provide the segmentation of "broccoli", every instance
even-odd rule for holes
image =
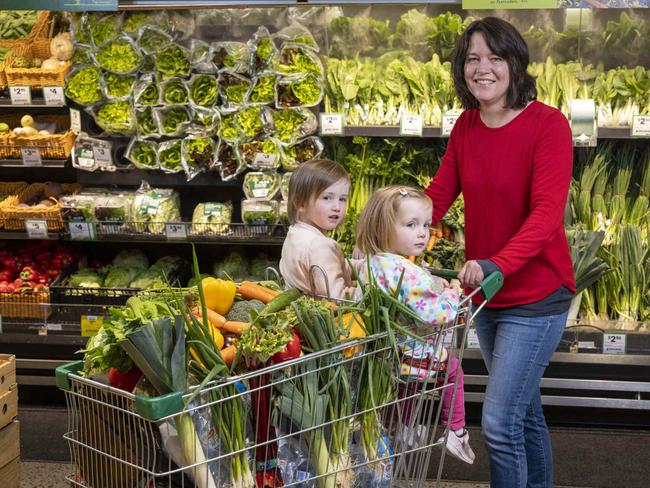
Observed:
[[[226,318],[230,321],[249,322],[251,321],[250,310],[260,311],[261,309],[265,307],[264,303],[258,300],[251,300],[249,301],[243,300],[234,303]]]

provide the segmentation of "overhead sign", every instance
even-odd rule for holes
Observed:
[[[558,0],[462,0],[462,8],[465,9],[550,9],[550,8],[554,9],[558,7]]]
[[[87,11],[91,10],[98,11],[118,11],[118,0],[49,0],[46,6],[47,10],[56,11]],[[3,0],[2,4],[2,8],[6,10],[42,10],[45,5],[43,0]]]

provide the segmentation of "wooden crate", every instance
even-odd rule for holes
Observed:
[[[0,479],[2,482],[2,488],[19,488],[20,484],[20,459],[21,458],[17,457],[3,467],[0,467]]]
[[[4,467],[20,456],[19,427],[19,420],[14,420],[5,427],[0,430],[0,467]],[[4,488],[4,479],[0,474],[0,479]]]
[[[5,392],[11,389],[16,383],[16,364],[14,355],[4,354],[0,354],[0,392]]]
[[[18,410],[18,388],[15,386],[0,394],[0,429],[11,423],[17,416]],[[0,454],[2,451],[0,445]]]

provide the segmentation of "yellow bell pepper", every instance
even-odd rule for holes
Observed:
[[[224,316],[229,312],[234,302],[237,288],[233,281],[219,279],[212,277],[206,277],[201,282],[206,303],[206,307]]]
[[[342,319],[344,327],[348,330],[347,335],[341,335],[339,340],[343,341],[353,339],[358,339],[366,337],[365,325],[361,314],[356,312],[350,312],[343,315]],[[351,347],[344,350],[343,353],[346,358],[352,357],[356,353],[361,350],[362,346],[358,345],[357,346]]]
[[[224,343],[225,341],[223,336],[221,332],[215,325],[211,324],[210,325],[210,330],[212,337],[216,344],[219,350],[223,349]]]

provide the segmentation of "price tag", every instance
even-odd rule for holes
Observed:
[[[254,159],[253,164],[261,168],[267,168],[272,169],[275,165],[277,155],[275,154],[260,153],[256,153]]]
[[[47,329],[50,331],[62,331],[63,329],[61,324],[56,324],[48,323],[47,325]]]
[[[25,228],[27,232],[29,239],[48,239],[48,231],[47,224],[46,220],[25,220]]]
[[[320,131],[321,135],[344,135],[344,114],[340,113],[320,113]]]
[[[632,121],[631,136],[636,137],[650,137],[650,116],[646,115],[634,115]]]
[[[83,315],[81,317],[81,335],[87,337],[95,335],[102,326],[103,324],[103,316]]]
[[[595,342],[591,341],[578,341],[578,349],[596,349],[596,347]]]
[[[165,227],[167,239],[172,240],[176,240],[180,239],[183,240],[187,239],[187,232],[186,225],[182,223],[167,223]]]
[[[460,114],[452,113],[442,115],[442,121],[441,134],[444,138],[450,136],[452,130]]]
[[[603,333],[603,354],[626,354],[626,334],[619,334]]]
[[[79,134],[81,131],[81,120],[80,111],[76,109],[71,108],[70,111],[70,122],[71,120],[70,128],[74,133]]]
[[[65,105],[64,88],[60,86],[47,86],[43,88],[43,92],[45,104],[51,106],[61,106]]]
[[[93,153],[95,161],[99,167],[107,167],[112,165],[112,157],[110,148],[102,145],[97,144],[93,144]]]
[[[28,166],[42,166],[42,162],[40,152],[38,148],[34,147],[22,147],[21,150],[23,165]]]
[[[70,235],[71,240],[85,240],[94,239],[94,226],[92,223],[84,222],[71,222],[68,224]]]
[[[480,348],[478,337],[476,330],[472,328],[473,329],[469,329],[467,339],[467,348],[470,349],[476,349]]]
[[[423,119],[422,115],[414,114],[406,114],[406,113],[402,115],[400,123],[400,135],[405,136],[414,136],[421,137],[423,129]]]
[[[28,86],[10,86],[10,96],[12,104],[17,105],[31,105],[32,101],[31,94],[31,88]]]

